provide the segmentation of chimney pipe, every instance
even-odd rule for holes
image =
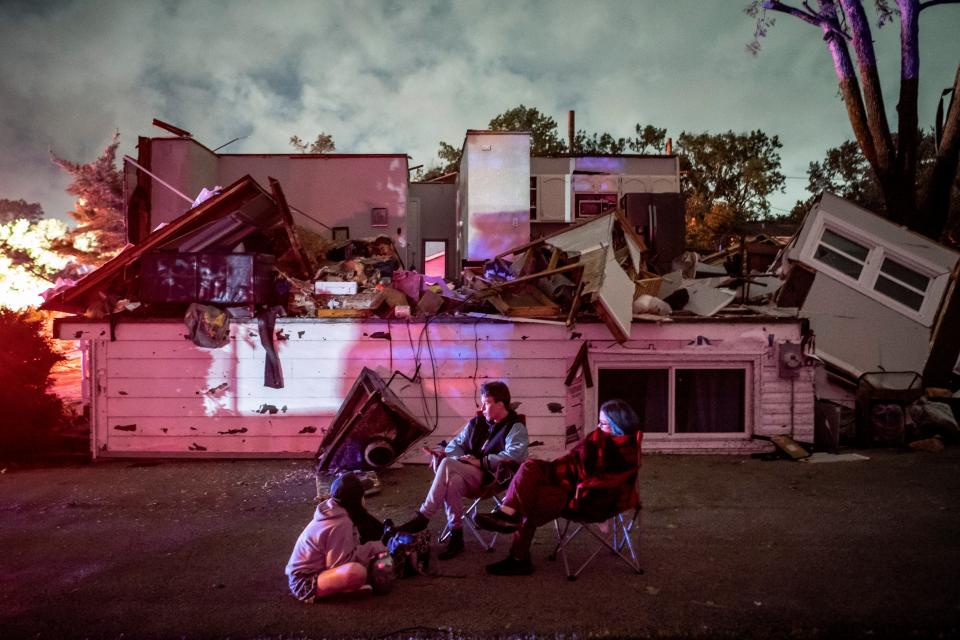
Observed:
[[[665,149],[666,155],[672,155],[672,138],[668,137],[666,141],[666,145]]]
[[[569,110],[568,115],[568,150],[571,154],[575,152],[574,148],[575,132],[575,110]]]

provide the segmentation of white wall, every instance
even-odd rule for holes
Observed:
[[[192,139],[178,138],[156,138],[151,140],[151,164],[150,171],[188,197],[193,201],[204,187],[212,188],[218,183],[217,156],[205,147]],[[191,208],[191,204],[157,181],[153,181],[151,189],[151,230],[161,223],[172,221]]]
[[[315,155],[221,155],[219,161],[219,181],[225,186],[248,173],[265,188],[269,188],[268,176],[279,181],[289,204],[330,227],[349,226],[351,239],[387,235],[392,239],[406,262],[407,232],[407,156],[384,155],[320,154]],[[371,227],[371,210],[374,206],[388,209],[388,226]],[[330,238],[330,233],[314,221],[294,211],[294,219],[299,224]]]
[[[203,187],[226,186],[248,174],[269,191],[269,176],[279,181],[289,205],[305,212],[307,216],[292,211],[295,222],[328,238],[332,233],[323,227],[349,226],[351,239],[387,235],[393,240],[405,262],[409,262],[408,252],[407,187],[408,183],[407,156],[400,154],[226,154],[218,156],[192,139],[161,139],[152,140],[151,171],[191,198],[195,198]],[[154,180],[152,188],[152,226],[175,219],[190,208],[190,204]],[[388,210],[388,224],[384,227],[371,227],[371,208],[384,207]]]
[[[469,131],[465,139],[459,179],[468,185],[460,191],[458,218],[462,223],[465,243],[462,257],[467,260],[486,260],[530,240],[529,208],[529,183],[530,173],[529,134],[521,133]]]
[[[58,335],[64,339],[82,338],[90,356],[95,383],[91,409],[95,456],[170,455],[204,457],[214,455],[311,455],[361,369],[366,365],[388,379],[394,369],[413,374],[416,354],[421,355],[423,384],[412,384],[398,377],[391,387],[412,411],[436,429],[427,442],[450,438],[476,409],[480,384],[485,380],[505,378],[528,421],[531,438],[545,442],[537,454],[547,458],[563,451],[569,407],[555,413],[549,403],[566,404],[564,378],[581,345],[563,326],[464,320],[409,324],[397,321],[347,321],[281,318],[276,326],[285,338],[277,342],[285,380],[283,390],[263,387],[264,350],[260,345],[255,322],[233,323],[230,344],[220,349],[200,349],[184,338],[180,322],[119,323],[113,343],[106,324],[66,319],[59,324]],[[811,371],[804,367],[795,381],[778,378],[776,343],[800,340],[798,322],[732,323],[711,322],[633,323],[631,340],[619,346],[603,324],[578,324],[581,340],[588,340],[595,381],[597,367],[670,363],[742,365],[747,371],[747,434],[693,438],[649,437],[645,445],[649,451],[750,452],[768,449],[766,441],[750,439],[751,434],[793,433],[800,441],[813,439],[813,392]],[[595,390],[587,390],[585,403],[588,429],[597,420]],[[391,334],[392,340],[370,337],[379,331]]]

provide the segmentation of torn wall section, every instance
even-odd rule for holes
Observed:
[[[706,319],[657,324],[633,323],[629,340],[620,346],[602,323],[579,323],[574,335],[564,326],[466,320],[421,322],[279,318],[276,327],[276,345],[284,366],[285,386],[279,390],[263,386],[264,353],[255,322],[233,320],[228,345],[218,349],[201,349],[185,338],[181,322],[121,321],[111,342],[108,324],[68,318],[57,323],[57,337],[82,341],[90,358],[91,415],[94,453],[97,457],[154,455],[196,457],[311,457],[364,366],[388,381],[395,370],[412,377],[420,363],[420,379],[413,383],[397,375],[389,387],[431,432],[422,443],[431,446],[454,435],[478,408],[480,384],[486,380],[505,379],[527,420],[531,439],[544,442],[535,455],[548,458],[563,452],[567,446],[568,392],[564,377],[586,341],[594,386],[583,389],[583,422],[587,431],[595,426],[599,398],[610,378],[647,373],[666,383],[659,395],[667,421],[651,425],[645,444],[646,451],[741,453],[769,450],[770,444],[755,437],[787,434],[805,442],[813,438],[813,389],[810,368],[804,365],[793,378],[781,378],[778,344],[801,341],[800,323],[794,319],[760,318],[741,321]],[[678,390],[695,397],[699,385],[710,384],[711,371],[719,371],[720,385],[732,377],[743,380],[737,401],[743,408],[743,421],[710,431],[683,432],[695,423],[690,416],[676,418]]]

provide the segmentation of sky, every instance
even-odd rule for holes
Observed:
[[[568,110],[575,110],[577,128],[630,136],[636,123],[664,127],[675,140],[681,132],[762,131],[779,137],[787,191],[770,199],[778,214],[806,195],[806,166],[852,136],[825,43],[815,27],[779,14],[757,57],[746,53],[755,23],[742,11],[748,0],[432,1],[201,1],[0,0],[0,197],[41,203],[48,217],[66,218],[74,199],[64,191],[69,179],[50,162],[50,152],[81,163],[94,160],[118,130],[121,138],[120,154],[133,155],[137,136],[169,135],[151,125],[153,117],[178,125],[211,149],[240,137],[222,151],[238,153],[289,153],[291,134],[312,141],[321,130],[333,135],[338,152],[409,154],[414,164],[434,165],[440,140],[460,146],[466,129],[484,129],[492,117],[522,103],[553,117],[565,137]],[[921,14],[920,123],[931,128],[940,91],[952,83],[960,57],[960,5],[932,7]],[[898,24],[874,31],[888,114],[893,118],[899,73]]]

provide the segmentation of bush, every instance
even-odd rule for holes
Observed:
[[[11,460],[32,458],[45,452],[52,443],[55,431],[64,423],[64,412],[61,400],[49,392],[51,368],[63,359],[44,330],[44,318],[36,311],[14,311],[0,307],[0,413],[0,458]]]

